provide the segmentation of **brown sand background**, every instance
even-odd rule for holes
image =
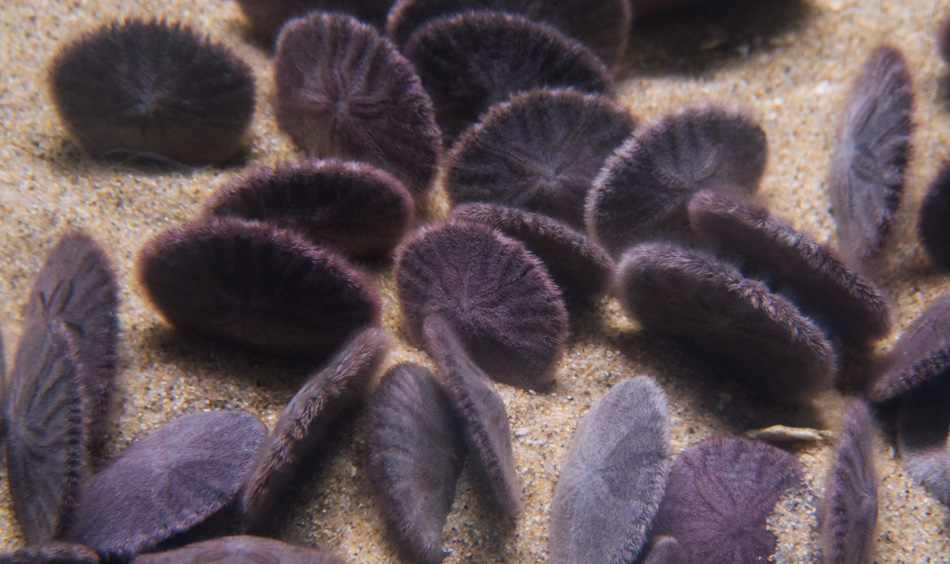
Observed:
[[[112,253],[122,291],[121,395],[97,463],[100,467],[133,440],[176,415],[213,408],[242,409],[260,415],[271,428],[308,369],[177,335],[144,299],[133,270],[136,252],[150,236],[195,216],[203,200],[219,185],[250,167],[299,158],[288,138],[277,130],[270,102],[273,91],[269,53],[248,40],[246,24],[233,1],[143,0],[131,11],[118,0],[44,0],[0,2],[3,48],[0,52],[0,136],[0,320],[9,367],[20,331],[20,311],[25,292],[50,247],[67,226],[88,229]],[[896,240],[876,277],[894,302],[896,330],[876,351],[885,352],[899,332],[947,287],[950,275],[930,267],[916,240],[913,226],[924,189],[947,151],[950,121],[948,70],[936,54],[935,33],[943,6],[932,0],[816,0],[792,1],[750,0],[680,16],[637,23],[620,82],[621,101],[646,120],[691,103],[714,101],[739,104],[757,116],[768,135],[770,154],[760,193],[762,202],[822,242],[836,243],[825,183],[839,112],[853,74],[873,46],[888,39],[904,50],[915,82],[917,133]],[[175,171],[140,170],[121,164],[100,164],[84,157],[62,129],[45,86],[46,68],[58,45],[99,23],[127,15],[157,16],[186,22],[230,45],[254,67],[260,95],[248,153],[239,165]],[[615,299],[604,299],[596,312],[575,322],[574,333],[551,392],[540,395],[498,386],[508,410],[525,510],[510,533],[487,508],[467,469],[443,538],[449,562],[543,562],[546,555],[549,504],[564,453],[579,417],[617,381],[642,374],[654,376],[670,397],[674,453],[706,437],[732,434],[777,423],[834,429],[842,396],[835,392],[822,397],[812,410],[791,410],[764,403],[681,348],[641,333],[622,315]],[[282,540],[327,548],[358,562],[398,561],[375,506],[366,471],[365,426],[360,422],[344,434],[320,468],[309,469],[281,528]],[[874,562],[950,562],[950,512],[901,471],[891,433],[879,432],[880,507]],[[822,489],[831,447],[820,442],[792,449],[806,467],[810,493],[789,498],[770,522],[780,532],[780,562],[815,562],[813,496]],[[384,326],[397,340],[388,364],[407,359],[427,363],[425,356],[406,343],[387,269],[374,268],[374,278],[384,296]],[[11,511],[5,469],[0,464],[0,550],[13,550],[23,542]],[[434,216],[446,212],[439,190],[429,204]],[[844,377],[858,378],[865,372],[849,360]]]

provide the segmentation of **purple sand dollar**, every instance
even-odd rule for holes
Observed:
[[[80,375],[84,393],[90,406],[90,422],[93,428],[99,427],[109,407],[111,394],[115,384],[118,358],[119,330],[117,311],[119,305],[118,290],[114,271],[106,254],[90,236],[81,231],[66,232],[50,251],[30,290],[29,297],[23,313],[27,323],[37,323],[59,321],[69,330],[77,349]]]
[[[140,251],[137,262],[138,274],[149,298],[170,323],[179,330],[229,341],[273,354],[321,361],[328,357],[355,331],[378,322],[380,313],[379,299],[368,278],[340,256],[314,245],[298,234],[263,223],[227,218],[204,223],[194,223],[164,232],[147,243]]]
[[[844,255],[863,264],[871,263],[880,255],[891,236],[904,189],[905,171],[912,149],[913,111],[912,79],[903,54],[895,47],[884,44],[871,52],[854,82],[846,103],[841,133],[831,159],[830,196],[840,246]]]
[[[745,274],[768,282],[770,290],[787,296],[806,313],[814,316],[847,343],[863,346],[887,336],[891,327],[889,307],[883,292],[868,278],[849,268],[828,248],[819,244],[807,234],[797,231],[787,222],[768,213],[764,208],[731,199],[704,189],[693,196],[688,207],[690,224],[693,230],[720,252],[736,258]]]
[[[49,74],[51,95],[61,118],[77,143],[94,156],[126,155],[151,156],[191,165],[204,165],[228,160],[239,150],[255,109],[255,86],[251,69],[228,48],[199,34],[186,25],[158,20],[129,19],[110,23],[86,33],[61,49],[52,62]]]
[[[344,14],[314,12],[306,17],[293,20],[282,29],[275,54],[276,117],[279,127],[291,137],[296,145],[310,155],[364,160],[393,174],[418,200],[429,191],[435,174],[442,143],[440,131],[436,125],[433,105],[413,67],[391,42],[372,27]]]
[[[785,298],[770,291],[764,283],[746,278],[734,267],[707,253],[668,243],[645,243],[629,248],[617,269],[617,291],[626,312],[641,323],[645,329],[671,336],[736,371],[737,376],[776,402],[803,406],[832,385],[837,366],[837,357],[824,332]]]
[[[608,158],[594,182],[585,202],[585,223],[589,234],[616,259],[632,244],[667,236],[682,236],[688,233],[687,203],[695,192],[706,189],[739,197],[749,195],[757,189],[767,158],[767,140],[761,126],[739,110],[707,105],[686,109],[639,128]]]
[[[47,322],[40,319],[32,322],[25,328],[19,342],[5,397],[6,443],[6,465],[13,511],[28,545],[38,545],[60,539],[77,518],[76,511],[81,484],[88,474],[88,451],[90,419],[92,407],[84,392],[77,348],[74,340],[68,329],[59,321]]]
[[[333,248],[354,259],[376,259],[388,256],[407,232],[414,218],[414,202],[412,196],[395,177],[369,164],[335,159],[328,159],[274,167],[263,167],[230,182],[215,192],[205,207],[206,217],[232,217],[265,222],[301,233],[315,243]]]
[[[665,493],[655,520],[651,535],[675,537],[685,551],[689,564],[725,564],[767,561],[776,549],[777,539],[766,527],[766,521],[780,498],[788,492],[804,487],[801,466],[794,456],[763,442],[740,438],[707,439],[681,452],[673,464]]]
[[[606,96],[580,92],[570,88],[538,89],[516,95],[506,102],[494,106],[460,136],[448,156],[445,186],[450,200],[455,204],[466,202],[492,202],[550,216],[577,229],[584,230],[584,203],[591,184],[604,162],[635,128],[636,121],[625,108]]]
[[[248,473],[241,497],[241,505],[245,527],[252,530],[265,528],[278,511],[278,502],[284,495],[304,460],[322,446],[335,424],[358,408],[371,380],[379,370],[388,350],[389,340],[384,331],[377,328],[369,328],[358,333],[350,339],[328,363],[308,379],[284,410],[272,434],[263,442]]]
[[[447,142],[455,138],[493,105],[506,100],[516,93],[544,87],[572,87],[585,92],[613,95],[614,85],[611,73],[600,59],[580,43],[546,24],[503,12],[477,11],[437,18],[422,25],[407,41],[403,51],[416,68],[426,90],[432,98],[437,121]]]
[[[464,433],[479,474],[489,489],[496,506],[508,515],[515,515],[521,510],[521,498],[511,441],[511,434],[506,410],[502,400],[487,377],[468,357],[452,326],[436,314],[426,319],[424,326],[424,342],[445,380],[447,391],[456,413],[461,420]]]
[[[415,562],[434,564],[443,561],[442,532],[453,503],[466,452],[461,424],[442,385],[426,367],[410,363],[401,363],[388,370],[375,391],[369,406],[369,471],[384,520],[397,539],[401,549]]]
[[[874,465],[873,419],[866,403],[860,400],[852,400],[845,409],[837,446],[834,452],[832,466],[826,480],[825,492],[819,508],[819,533],[823,562],[827,564],[860,564],[867,561],[873,541],[878,512],[878,482]]]
[[[523,243],[527,249],[544,263],[552,279],[559,287],[567,305],[574,308],[588,305],[608,291],[614,268],[614,263],[607,253],[583,234],[556,220],[543,215],[491,203],[468,203],[455,206],[449,218],[482,224],[497,229],[506,235]]]
[[[450,221],[421,229],[409,236],[397,251],[394,275],[403,319],[411,341],[424,346],[423,325],[427,318],[437,315],[443,317],[463,344],[467,355],[492,379],[524,389],[545,389],[553,382],[556,366],[562,355],[568,333],[567,314],[560,292],[539,260],[526,250],[524,245],[487,227],[471,223]]]
[[[646,376],[624,381],[609,390],[583,418],[578,425],[560,473],[552,502],[548,553],[552,563],[574,563],[607,562],[633,564],[639,558],[664,491],[670,464],[670,425],[665,394],[653,380]]]
[[[154,547],[160,542],[194,527],[236,499],[255,454],[266,435],[266,428],[257,417],[237,411],[211,411],[185,415],[168,422],[131,445],[103,470],[83,482],[74,521],[65,536],[66,540],[82,543],[109,557],[125,559]]]

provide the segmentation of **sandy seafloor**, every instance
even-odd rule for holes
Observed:
[[[249,40],[246,24],[233,1],[198,2],[189,0],[124,2],[117,0],[45,0],[0,2],[3,47],[0,58],[0,320],[9,366],[12,361],[25,293],[47,250],[68,226],[91,231],[113,257],[121,287],[122,367],[115,417],[95,458],[99,467],[134,440],[175,415],[215,408],[243,409],[258,415],[271,427],[307,372],[306,368],[175,334],[146,301],[133,269],[136,252],[149,237],[195,216],[204,198],[219,185],[250,167],[300,158],[286,136],[277,130],[270,102],[273,91],[269,53]],[[888,39],[905,51],[914,80],[916,134],[896,240],[875,276],[894,303],[895,331],[874,353],[886,352],[902,329],[949,286],[950,274],[932,268],[916,240],[914,226],[921,198],[950,142],[950,73],[936,54],[935,33],[943,6],[933,0],[845,0],[749,1],[680,16],[638,22],[619,79],[620,100],[645,120],[691,103],[715,101],[742,105],[760,120],[769,141],[769,160],[760,191],[760,201],[821,241],[836,244],[825,184],[839,115],[852,75],[875,44]],[[45,85],[46,68],[58,45],[82,31],[121,15],[154,15],[187,22],[233,47],[255,70],[260,96],[246,155],[237,165],[189,170],[141,170],[122,164],[102,164],[84,157],[61,127]],[[615,299],[603,299],[596,312],[575,321],[573,335],[550,393],[536,394],[498,386],[508,410],[525,509],[511,531],[490,512],[470,472],[466,471],[444,534],[447,562],[542,562],[546,557],[549,505],[561,462],[577,421],[611,386],[626,378],[648,373],[669,395],[674,453],[700,440],[778,423],[834,429],[842,395],[831,391],[806,410],[792,410],[765,403],[685,349],[638,331],[623,315]],[[282,540],[324,547],[357,562],[398,561],[376,508],[366,470],[365,425],[358,421],[299,485],[279,532]],[[892,433],[886,424],[878,434],[879,514],[873,560],[880,563],[950,562],[950,512],[902,472]],[[786,501],[771,522],[780,535],[780,562],[815,562],[814,499],[821,491],[832,447],[821,443],[800,445],[792,450],[806,468],[809,492]],[[427,362],[425,355],[406,343],[387,267],[375,267],[372,274],[384,298],[384,326],[397,342],[386,365],[405,359]],[[23,542],[12,514],[4,467],[0,464],[0,550],[18,549]],[[843,378],[861,378],[860,362],[845,358]],[[428,204],[431,217],[446,213],[440,189]]]

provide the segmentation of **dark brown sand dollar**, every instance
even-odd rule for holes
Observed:
[[[777,543],[775,535],[766,528],[766,521],[778,500],[785,494],[803,487],[801,466],[794,456],[763,442],[740,438],[708,439],[683,451],[675,460],[659,510],[654,522],[653,535],[666,535],[674,537],[684,549],[689,563],[729,563],[766,562],[775,551]]]
[[[316,549],[290,544],[267,538],[248,536],[229,536],[191,544],[169,551],[136,556],[132,562],[136,564],[206,564],[211,563],[244,564],[346,564],[346,560],[330,553]]]
[[[891,327],[888,303],[882,292],[871,280],[848,268],[830,249],[819,244],[807,234],[797,231],[787,222],[770,214],[763,208],[705,190],[695,193],[688,206],[690,226],[719,251],[737,257],[744,273],[767,281],[773,291],[787,295],[806,313],[813,315],[834,330],[835,334],[848,343],[864,345],[887,336]]]
[[[426,319],[424,340],[446,383],[447,391],[456,412],[462,421],[463,430],[479,474],[490,490],[491,496],[498,508],[507,514],[514,515],[520,511],[521,498],[511,441],[511,434],[506,410],[502,400],[485,374],[470,359],[465,351],[463,343],[458,339],[452,326],[436,315]]]
[[[283,228],[298,231],[319,244],[328,246],[356,259],[374,259],[389,255],[407,231],[414,217],[414,204],[412,196],[396,178],[382,170],[365,163],[330,159],[289,165],[261,168],[230,182],[215,193],[206,206],[206,215],[216,217],[237,217],[250,220],[265,221]]]
[[[553,27],[518,16],[499,12],[480,11],[438,18],[426,23],[413,33],[403,51],[415,65],[424,86],[434,102],[437,121],[447,141],[452,140],[492,105],[506,100],[515,93],[542,87],[572,87],[585,92],[613,95],[613,78],[604,64],[583,45],[559,32]]]
[[[820,392],[831,387],[837,364],[836,356],[823,331],[782,296],[774,294],[761,282],[746,278],[734,267],[706,253],[666,243],[643,243],[628,250],[618,267],[618,292],[626,311],[647,329],[675,337],[735,370],[738,376],[775,401],[791,404],[806,404]]]
[[[47,544],[29,546],[12,553],[0,554],[0,564],[96,564],[100,563],[100,558],[96,552],[80,544],[57,542],[45,543]]]
[[[385,24],[387,13],[394,0],[236,0],[254,32],[267,40],[272,40],[277,36],[285,22],[293,18],[303,16],[313,11],[330,12],[340,12],[352,15],[362,21],[381,27]]]
[[[205,223],[195,223],[163,233],[145,245],[138,256],[138,273],[150,299],[172,325],[179,329],[233,342],[275,354],[301,358],[324,359],[339,347],[354,330],[378,322],[380,306],[377,295],[367,278],[342,258],[310,243],[297,234],[265,224],[234,219],[223,219]]]
[[[756,191],[766,162],[767,144],[765,133],[757,123],[741,111],[713,106],[703,106],[687,109],[640,128],[609,157],[594,182],[585,204],[585,221],[589,234],[616,258],[631,244],[668,234],[681,235],[688,231],[687,203],[695,192],[706,189],[741,197]]]
[[[7,423],[6,442],[6,464],[13,510],[27,544],[36,545],[59,539],[73,522],[81,482],[88,473],[88,450],[90,417],[92,406],[83,389],[77,347],[68,329],[62,323],[37,320],[26,327],[18,345],[6,395],[5,418]]]
[[[120,559],[126,559],[200,523],[235,499],[256,452],[266,434],[266,427],[255,416],[235,411],[210,411],[181,416],[167,423],[132,444],[105,469],[83,482],[74,521],[64,538],[93,547],[98,553]]]
[[[826,480],[825,493],[820,506],[819,530],[823,559],[825,563],[859,564],[866,561],[873,542],[873,537],[878,511],[877,489],[878,485],[874,462],[873,421],[867,405],[862,400],[853,400],[846,408],[843,415],[843,422],[831,469]]]
[[[586,305],[607,292],[613,272],[614,263],[604,250],[592,242],[582,233],[576,231],[568,226],[546,216],[494,204],[472,203],[456,206],[452,212],[450,218],[478,223],[497,229],[506,235],[525,244],[526,248],[544,263],[553,281],[558,285],[567,304],[574,307]]]
[[[948,441],[950,434],[950,380],[944,379],[938,382],[923,386],[907,394],[901,401],[898,423],[898,438],[903,468],[933,496],[945,504],[950,504],[950,445]]]
[[[918,223],[918,234],[924,249],[933,262],[944,268],[950,268],[950,160],[944,160],[940,166],[938,173],[929,186],[920,208]]]
[[[217,163],[231,158],[239,149],[255,108],[255,90],[252,72],[229,48],[208,39],[182,24],[132,19],[108,24],[86,33],[62,49],[53,60],[49,74],[51,94],[60,116],[76,142],[94,156],[129,155],[153,156],[191,165]]]
[[[929,382],[933,382],[943,378],[950,367],[950,295],[944,295],[933,302],[902,334],[882,363],[880,370],[868,394],[871,401],[880,403],[903,395]]]
[[[422,327],[426,319],[437,315],[442,316],[458,335],[467,353],[492,379],[526,389],[543,389],[552,384],[556,365],[562,354],[568,331],[566,310],[560,293],[543,266],[523,245],[487,227],[465,222],[448,222],[416,231],[397,250],[395,276],[402,315],[410,339],[417,344],[423,344]]]
[[[617,65],[624,54],[629,36],[632,17],[631,6],[629,0],[594,0],[582,2],[551,0],[546,1],[518,0],[400,0],[395,3],[389,13],[387,24],[387,32],[398,45],[404,45],[414,31],[424,23],[435,18],[475,10],[492,10],[520,14],[532,20],[545,22],[587,46],[611,67]]]
[[[551,562],[568,563],[612,562],[633,564],[639,557],[647,539],[647,533],[663,496],[670,464],[670,425],[665,394],[650,377],[639,377],[622,382],[607,392],[583,418],[578,426],[561,469],[551,506],[551,520],[548,550]]]
[[[86,396],[91,408],[90,416],[93,427],[97,427],[108,408],[110,395],[115,385],[119,331],[117,314],[118,302],[118,289],[111,263],[106,254],[90,236],[79,230],[65,233],[49,253],[31,288],[24,312],[27,323],[60,321],[68,329],[77,349],[81,378]]]
[[[276,92],[276,116],[279,127],[292,138],[295,144],[309,154],[364,160],[393,173],[417,199],[428,191],[434,177],[442,141],[431,102],[412,66],[396,49],[394,45],[373,28],[347,15],[315,12],[305,18],[296,19],[283,28],[277,45],[275,74]]]
[[[563,89],[540,89],[516,95],[507,102],[493,106],[480,120],[462,134],[449,155],[445,185],[450,199],[456,204],[463,202],[494,202],[551,216],[578,229],[584,229],[584,202],[592,182],[606,159],[633,131],[636,121],[625,108],[603,95],[589,94],[567,88]]]
[[[891,235],[904,188],[905,170],[911,151],[913,97],[911,76],[902,53],[894,47],[885,45],[872,51],[854,82],[846,103],[842,127],[832,158],[829,184],[830,196],[840,247],[845,255],[867,264],[878,257]]]
[[[241,505],[246,529],[262,529],[275,517],[277,503],[283,496],[304,460],[322,446],[335,425],[344,417],[351,414],[361,403],[369,382],[378,371],[388,349],[389,342],[384,331],[377,328],[366,329],[352,337],[327,364],[308,379],[283,411],[274,431],[264,442],[258,452],[248,473],[241,499]]]
[[[369,470],[383,518],[397,539],[401,549],[415,562],[438,563],[445,557],[442,548],[442,532],[453,503],[457,484],[466,454],[461,424],[442,385],[426,367],[410,363],[401,363],[387,371],[373,395],[369,408]]]

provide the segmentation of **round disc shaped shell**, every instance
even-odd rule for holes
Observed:
[[[675,537],[686,553],[688,563],[766,562],[775,551],[777,542],[774,534],[767,529],[766,522],[779,498],[788,492],[803,487],[801,466],[794,456],[763,442],[739,438],[706,440],[683,451],[676,459],[669,476],[666,491],[655,519],[652,534]]]
[[[405,234],[414,216],[413,198],[399,181],[389,174],[368,164],[331,159],[310,163],[260,169],[231,182],[216,192],[207,205],[206,214],[213,217],[234,217],[265,222],[301,233],[317,243],[331,247],[357,259],[379,258],[389,254]]]
[[[763,283],[743,277],[737,269],[704,253],[665,243],[645,243],[631,247],[618,267],[618,292],[626,311],[648,330],[667,334],[683,341],[734,369],[748,383],[778,402],[803,405],[831,386],[836,367],[836,357],[823,331],[807,318],[788,300],[769,291]]]
[[[192,165],[222,162],[235,154],[249,125],[255,106],[255,86],[250,68],[227,48],[202,37],[186,26],[157,21],[129,20],[108,24],[84,35],[61,50],[52,63],[49,79],[52,96],[60,116],[76,141],[88,152],[96,156],[112,154],[144,154]]]
[[[370,328],[362,331],[349,340],[329,362],[308,379],[284,409],[273,432],[259,449],[247,476],[241,499],[245,528],[263,529],[274,519],[274,515],[283,510],[278,503],[304,463],[324,446],[330,433],[338,423],[359,408],[369,383],[378,371],[388,348],[388,340],[383,329]]]
[[[406,553],[416,562],[437,563],[443,560],[442,532],[454,499],[457,483],[462,470],[465,452],[460,423],[441,384],[427,368],[409,363],[401,363],[387,371],[373,395],[369,408],[369,431],[370,471],[384,518]]]
[[[920,208],[918,224],[918,233],[924,249],[932,260],[938,265],[944,268],[950,268],[950,160],[945,160],[941,165],[939,172],[929,186]]]
[[[118,288],[109,258],[94,240],[84,232],[72,231],[64,234],[49,253],[30,290],[29,298],[23,312],[28,323],[60,322],[68,328],[76,346],[81,379],[85,397],[91,406],[90,421],[93,428],[97,427],[108,409],[110,396],[114,386],[119,341],[118,306]]]
[[[585,221],[588,231],[612,256],[617,257],[631,244],[669,234],[681,235],[688,232],[687,204],[696,190],[707,189],[738,196],[755,192],[764,169],[767,151],[766,135],[760,126],[741,112],[715,107],[697,107],[666,117],[651,125],[638,129],[606,162],[587,197]]]
[[[238,4],[254,31],[265,39],[273,40],[287,21],[314,11],[329,12],[339,12],[349,14],[360,20],[376,26],[383,26],[393,0],[235,0]]]
[[[584,235],[549,217],[499,205],[473,203],[459,205],[452,211],[451,218],[481,224],[497,229],[506,235],[525,244],[526,248],[544,263],[554,282],[559,286],[566,301],[570,306],[581,306],[606,293],[613,273],[614,264],[609,255]]]
[[[913,96],[912,79],[904,56],[898,49],[886,45],[877,48],[869,55],[853,85],[845,106],[842,132],[831,158],[829,193],[841,248],[846,255],[864,263],[872,262],[880,255],[891,236],[903,193],[905,171],[911,151]]]
[[[435,18],[473,10],[492,10],[520,14],[532,20],[545,22],[587,46],[610,66],[616,65],[625,52],[633,16],[629,0],[593,0],[586,2],[567,2],[555,0],[541,1],[477,0],[400,0],[393,5],[388,17],[387,32],[398,45],[404,45],[414,31],[424,23]]]
[[[471,361],[455,331],[441,316],[435,315],[426,319],[423,328],[425,345],[443,376],[447,391],[456,413],[462,421],[464,435],[475,464],[476,471],[490,492],[495,506],[510,516],[520,512],[521,498],[511,439],[511,432],[504,403],[485,373]]]
[[[846,342],[863,345],[886,336],[890,329],[889,309],[884,295],[874,282],[850,269],[827,248],[819,244],[808,235],[797,231],[787,222],[769,214],[765,209],[704,190],[694,195],[689,204],[689,220],[693,229],[719,250],[738,258],[745,273],[768,281],[772,291],[790,294],[802,309],[826,322]]]
[[[69,331],[62,323],[39,320],[26,327],[18,345],[8,390],[4,390],[6,430],[6,465],[13,511],[28,545],[44,544],[60,538],[73,520],[81,483],[88,471],[89,419],[92,407],[82,386],[78,351]]]
[[[123,559],[153,547],[163,540],[190,529],[215,513],[235,498],[253,458],[267,431],[259,419],[246,413],[233,411],[210,411],[181,416],[165,424],[133,444],[105,469],[83,482],[74,523],[65,538],[87,545],[100,553]]]
[[[394,45],[373,28],[347,15],[316,12],[307,17],[294,20],[282,29],[276,49],[276,116],[279,127],[291,137],[296,145],[309,154],[365,160],[393,174],[418,198],[429,189],[435,173],[442,141],[435,120],[432,104],[412,66],[396,49]]]
[[[932,303],[902,334],[882,363],[880,373],[876,378],[868,395],[873,402],[884,402],[906,394],[928,383],[944,380],[950,367],[950,295],[944,295]]]
[[[449,155],[445,187],[453,203],[477,201],[499,203],[551,216],[578,229],[584,229],[584,201],[593,181],[607,157],[630,135],[635,126],[635,120],[626,110],[605,96],[581,93],[572,89],[542,89],[514,96],[510,101],[493,107],[482,117],[480,122],[464,132]]]
[[[559,290],[551,280],[542,264],[519,243],[487,227],[465,222],[449,222],[415,232],[397,251],[395,277],[403,317],[411,339],[418,344],[422,343],[422,324],[429,316],[442,316],[456,332],[472,359],[493,379],[526,389],[543,389],[553,381],[555,365],[561,356],[568,332],[566,310]]]
[[[878,482],[874,466],[873,421],[867,405],[862,400],[853,400],[846,408],[843,415],[843,423],[826,482],[825,491],[819,510],[819,534],[824,561],[848,564],[858,564],[868,561],[867,556],[873,543],[873,536],[878,514]]]
[[[631,564],[637,560],[647,540],[647,533],[663,496],[670,464],[670,426],[666,397],[657,384],[647,376],[623,381],[606,393],[579,423],[560,473],[552,502],[549,553],[553,562],[568,563],[611,562]]]
[[[296,234],[264,224],[232,219],[190,225],[166,232],[146,244],[138,258],[139,277],[149,297],[170,323],[180,330],[230,341],[272,353],[301,358],[323,359],[337,349],[355,329],[378,322],[380,308],[377,296],[366,278],[340,257],[314,246]]]
[[[408,41],[403,51],[416,67],[422,82],[434,103],[437,121],[447,139],[453,139],[492,105],[506,100],[515,93],[541,87],[573,87],[584,92],[613,94],[613,79],[605,65],[583,45],[545,24],[534,22],[522,17],[499,12],[480,11],[435,19],[420,27]]]

